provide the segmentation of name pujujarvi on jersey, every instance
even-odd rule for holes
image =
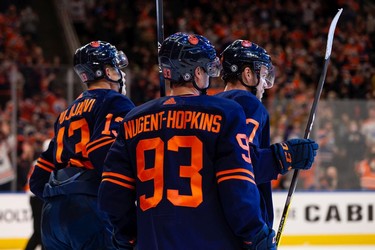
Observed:
[[[124,122],[124,130],[125,138],[129,139],[141,133],[155,131],[159,130],[164,127],[172,129],[193,129],[204,130],[208,132],[217,133],[220,131],[221,127],[222,116],[220,115],[196,111],[191,111],[176,110],[172,111],[162,111],[158,113],[145,115],[128,121]]]
[[[70,120],[73,116],[80,115],[85,112],[91,112],[93,106],[96,101],[96,99],[85,99],[81,102],[75,103],[71,108],[64,111],[63,111],[59,117],[59,123],[61,124],[66,120]]]

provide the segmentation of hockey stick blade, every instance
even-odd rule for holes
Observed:
[[[304,136],[305,139],[308,139],[315,119],[315,115],[317,107],[323,87],[326,76],[327,71],[332,48],[335,29],[339,18],[343,10],[341,7],[331,22],[328,34],[324,64],[323,70],[321,74],[312,106],[310,112]],[[284,209],[280,221],[276,238],[276,245],[279,246],[282,232],[283,231],[288,214],[291,202],[292,196],[295,190],[297,183],[299,171],[298,169],[295,169],[293,175],[291,183],[288,191],[288,195],[285,204]]]

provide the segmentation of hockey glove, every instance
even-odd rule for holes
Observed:
[[[258,232],[251,242],[246,241],[243,246],[245,250],[276,250],[276,248],[275,231],[267,226],[268,225],[265,225],[260,232]]]
[[[319,148],[318,144],[314,141],[310,139],[292,139],[284,142],[273,144],[272,143],[271,148],[277,160],[280,169],[280,173],[283,174],[287,173],[290,169],[310,169],[317,153],[318,148]]]

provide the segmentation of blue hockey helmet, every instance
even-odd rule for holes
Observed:
[[[197,67],[202,67],[210,77],[216,77],[220,76],[221,66],[219,58],[216,55],[216,51],[208,39],[200,35],[178,32],[166,38],[162,44],[158,55],[159,57],[159,61],[164,77],[172,82],[183,82],[194,81],[194,72]]]
[[[271,58],[265,49],[254,43],[247,40],[238,39],[229,45],[221,54],[222,68],[223,66],[222,77],[224,81],[231,78],[238,78],[241,74],[243,70],[246,66],[250,67],[252,71],[256,74],[257,78],[263,77],[265,81],[264,88],[268,89],[272,87],[274,83],[275,77],[275,72],[274,68],[272,64]]]
[[[114,67],[119,73],[121,77],[120,69],[126,67],[128,64],[128,60],[124,52],[116,50],[116,47],[107,42],[101,41],[93,41],[89,43],[76,50],[73,60],[74,69],[82,81],[82,82],[87,83],[104,78],[110,81],[115,82],[106,77],[104,70],[106,65]],[[123,83],[119,80],[120,86]]]

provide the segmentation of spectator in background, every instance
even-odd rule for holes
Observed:
[[[360,185],[363,191],[364,190],[375,190],[375,146],[374,146],[370,148],[369,149],[366,155],[366,158],[359,162],[356,167],[356,171],[358,175],[360,178]]]
[[[333,128],[333,125],[331,121],[326,121],[318,131],[317,134],[317,140],[319,144],[319,153],[317,157],[317,162],[319,163],[319,167],[327,169],[326,168],[331,165],[334,159],[335,154],[337,151],[337,147],[335,144],[335,136]]]
[[[85,22],[87,18],[86,13],[86,2],[88,1],[80,0],[68,0],[68,12],[69,14],[77,34],[81,34],[79,35],[84,36],[86,32],[85,26]]]
[[[368,115],[366,119],[364,121],[362,125],[361,132],[365,137],[366,141],[366,145],[370,148],[374,146],[375,146],[375,105],[374,103],[370,103],[368,107]]]
[[[343,189],[356,189],[360,188],[358,175],[356,173],[355,168],[361,160],[365,157],[367,148],[365,143],[366,139],[364,135],[360,131],[359,121],[351,118],[348,122],[347,132],[338,144],[338,151],[334,159],[334,165],[340,168],[339,175],[338,188]],[[344,126],[343,123],[338,126]]]
[[[15,140],[14,136],[10,135],[10,130],[9,126],[5,123],[1,121],[0,132],[0,191],[10,191],[11,189],[11,181],[14,180],[15,176],[14,169],[10,160],[9,153],[13,150],[15,150]]]
[[[30,39],[35,40],[38,36],[38,32],[39,18],[35,11],[29,6],[25,7],[27,8],[21,10],[20,17],[20,31],[23,36],[30,36],[29,40]]]
[[[315,188],[317,189],[322,190],[332,191],[337,189],[338,181],[338,177],[337,168],[334,166],[330,166],[326,168],[324,172],[319,172],[320,176],[319,177],[319,186]]]

